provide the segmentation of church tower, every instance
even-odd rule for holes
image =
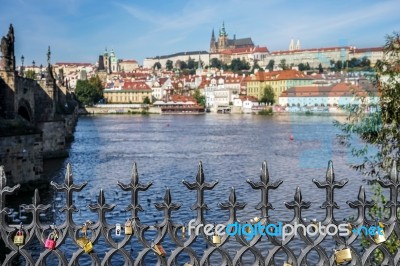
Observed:
[[[289,45],[289,51],[291,51],[295,50],[294,41],[292,38]]]
[[[296,46],[296,50],[301,50],[300,40],[297,40]]]
[[[110,74],[110,65],[108,53],[107,48],[105,48],[105,51],[103,55],[104,65],[105,71],[106,69],[107,74]]]
[[[227,49],[228,43],[228,36],[225,30],[224,21],[220,30],[219,34],[218,45],[218,51],[222,51],[226,49]]]
[[[210,52],[212,53],[217,52],[216,41],[214,31],[214,30],[213,28],[210,42]]]

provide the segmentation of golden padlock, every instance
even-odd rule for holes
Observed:
[[[377,245],[378,244],[382,243],[386,241],[385,233],[383,229],[384,227],[384,225],[380,222],[379,221],[379,226],[376,227],[377,232],[376,233],[374,236],[374,241]]]
[[[214,234],[212,238],[212,240],[213,244],[217,245],[221,244],[221,237],[214,232]]]
[[[126,235],[132,235],[133,232],[132,227],[132,221],[129,219],[128,219],[125,224],[124,231]]]
[[[193,265],[189,263],[185,263],[184,266],[193,266]]]
[[[161,244],[157,244],[152,247],[152,248],[154,252],[160,256],[165,257],[166,255],[166,251],[164,249]]]
[[[287,262],[284,262],[283,266],[291,266],[293,265]]]
[[[88,224],[91,222],[85,222],[81,230],[83,234],[83,236],[78,238],[77,241],[78,245],[83,249],[85,253],[90,253],[93,249],[93,245],[92,243],[87,236]]]
[[[353,226],[350,222],[347,227],[348,234],[351,235],[352,234]]]
[[[341,264],[346,263],[352,261],[352,257],[350,248],[344,248],[344,249],[337,251],[335,249],[334,255],[336,263],[340,265]]]
[[[18,230],[15,236],[14,237],[14,244],[18,246],[21,245],[25,244],[24,243],[24,234],[22,230]]]
[[[83,247],[85,253],[89,253],[93,250],[93,246],[91,241],[89,239],[88,241]]]
[[[184,224],[181,229],[182,234],[182,238],[186,238],[186,228]]]

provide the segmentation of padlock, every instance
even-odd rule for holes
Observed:
[[[291,266],[293,265],[287,262],[284,262],[283,266]]]
[[[221,244],[221,237],[214,232],[214,234],[212,238],[212,240],[213,244],[217,245]]]
[[[93,249],[93,245],[92,243],[87,236],[88,224],[90,224],[90,222],[85,222],[81,230],[83,234],[83,236],[78,238],[77,241],[78,245],[83,249],[85,253],[90,253]]]
[[[353,226],[350,222],[347,227],[348,235],[350,235],[354,232],[352,232],[353,228]]]
[[[157,244],[153,246],[153,251],[160,256],[164,257],[166,256],[166,252],[162,246],[161,244]]]
[[[374,241],[377,245],[378,244],[382,243],[386,241],[385,233],[383,229],[384,227],[384,225],[380,222],[379,221],[379,226],[376,227],[377,232],[375,233],[374,237]]]
[[[189,263],[185,263],[184,266],[193,266],[193,265]]]
[[[14,244],[18,246],[21,245],[25,244],[24,243],[24,234],[22,230],[18,230],[15,236],[14,237]]]
[[[89,240],[87,236],[84,236],[77,239],[77,241],[78,245],[83,249],[85,253],[90,253],[93,249],[93,245],[91,241]]]
[[[312,231],[313,233],[317,231],[318,229],[318,223],[316,219],[313,219],[312,218],[311,223],[313,226],[312,227]]]
[[[344,249],[337,251],[335,249],[334,256],[335,260],[338,265],[343,264],[352,261],[352,257],[350,248],[344,248]]]
[[[126,235],[132,235],[133,232],[132,227],[132,221],[129,219],[128,219],[125,224],[124,231]]]
[[[186,237],[186,228],[184,224],[181,229],[182,234],[182,238],[185,239]]]
[[[52,250],[54,250],[56,245],[56,239],[57,239],[56,235],[52,232],[52,234],[51,232],[45,242],[45,248]]]
[[[122,231],[121,226],[121,224],[117,223],[116,226],[116,232],[115,230],[116,236],[120,236],[121,234],[121,229]]]

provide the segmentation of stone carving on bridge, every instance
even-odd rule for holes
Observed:
[[[2,37],[1,42],[1,50],[2,56],[0,64],[0,69],[3,70],[10,71],[14,71],[15,69],[14,43],[15,41],[14,30],[12,24],[10,24],[9,30],[7,35]]]

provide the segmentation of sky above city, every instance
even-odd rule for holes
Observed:
[[[50,44],[52,53],[51,62],[82,62],[95,63],[106,48],[114,51],[119,59],[136,59],[141,65],[144,58],[189,51],[208,51],[212,29],[217,35],[223,22],[229,37],[243,38],[251,37],[255,45],[266,46],[270,51],[287,50],[291,39],[300,40],[302,48],[316,48],[349,45],[361,48],[383,46],[385,35],[400,30],[400,0],[338,0],[332,1],[310,0],[189,0],[139,1],[117,0],[42,0],[38,1],[26,0],[0,0],[0,35],[7,35],[9,23],[13,23],[16,38],[15,49],[18,66],[22,54],[25,58],[25,65],[30,65],[33,60],[38,64],[45,64],[47,49]]]

